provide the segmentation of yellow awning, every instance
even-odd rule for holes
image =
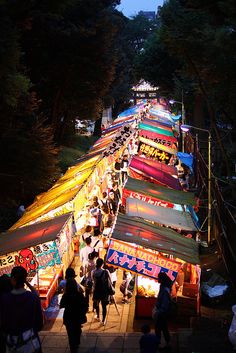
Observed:
[[[59,179],[57,183],[61,180],[63,180],[74,177],[76,174],[81,172],[84,170],[92,168],[97,162],[101,156],[97,155],[83,162],[79,162],[78,164],[74,166],[69,168],[63,176]]]
[[[11,231],[17,228],[25,226],[38,218],[55,209],[65,204],[73,199],[79,191],[80,187],[72,190],[66,191],[61,195],[60,195],[54,200],[49,202],[42,205],[38,204],[35,208],[28,211],[28,208],[22,217],[9,229]],[[63,212],[61,213],[65,213],[67,212]]]

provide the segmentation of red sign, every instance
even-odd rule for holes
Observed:
[[[124,188],[122,198],[122,202],[123,206],[125,206],[126,198],[128,197],[137,199],[148,203],[157,206],[166,207],[170,208],[174,208],[174,204],[163,200],[141,194],[137,192],[132,191]]]

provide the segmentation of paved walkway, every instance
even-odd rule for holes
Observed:
[[[108,306],[107,324],[103,326],[95,320],[92,312],[87,314],[87,323],[83,325],[83,332],[81,338],[81,344],[79,349],[79,353],[139,353],[139,341],[141,334],[140,329],[143,323],[148,323],[154,329],[152,320],[136,320],[134,316],[135,302],[133,297],[130,304],[122,304],[122,295],[119,290],[119,284],[121,280],[122,271],[118,270],[118,278],[116,295],[117,309],[114,304]],[[172,349],[168,352],[177,353],[232,353],[234,352],[228,340],[227,332],[232,318],[229,308],[213,308],[201,307],[201,317],[197,318],[192,318],[188,317],[176,318],[170,325],[172,341]],[[42,342],[43,353],[69,353],[67,334],[62,319],[64,310],[60,310],[58,304],[61,298],[55,297],[52,305],[47,312],[47,320],[44,326],[44,330],[40,334]],[[76,273],[79,273],[79,260],[75,258],[74,266],[76,269]]]
[[[81,342],[79,350],[79,353],[103,353],[107,352],[112,353],[129,353],[127,352],[138,353],[139,351],[139,343],[140,333],[122,333],[83,333],[81,337]],[[40,335],[42,339],[42,345],[43,353],[69,353],[68,343],[67,336],[65,332],[55,333],[50,332],[50,334],[42,332]]]

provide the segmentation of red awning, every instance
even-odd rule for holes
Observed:
[[[135,157],[131,160],[131,161],[129,168],[140,174],[145,178],[146,178],[150,179],[159,184],[164,185],[173,189],[180,190],[181,190],[181,187],[178,179],[173,177],[173,176],[164,171],[154,167],[145,162],[140,161],[140,160]]]

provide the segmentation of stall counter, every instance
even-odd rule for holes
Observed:
[[[60,278],[63,275],[62,270],[62,266],[58,266],[57,268],[51,268],[47,270],[44,270],[43,273],[39,273],[39,281],[36,286],[35,284],[36,289],[38,289],[41,302],[42,308],[46,310],[48,307],[58,287],[58,283]]]

